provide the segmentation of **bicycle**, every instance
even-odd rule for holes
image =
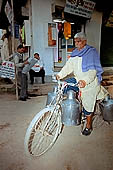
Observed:
[[[27,129],[24,142],[25,150],[27,155],[36,156],[40,156],[47,152],[54,144],[58,137],[62,131],[63,125],[61,121],[62,109],[62,101],[63,101],[65,97],[63,91],[65,87],[69,85],[74,86],[75,86],[75,84],[58,81],[58,86],[55,98],[42,110],[38,113],[36,115],[31,122]],[[100,102],[97,102],[96,105],[95,113],[93,117],[93,128],[94,128],[103,124],[104,120],[103,120],[101,112],[101,108],[99,106]],[[86,122],[86,118],[84,115],[82,111],[81,110],[80,117],[81,132],[84,127]],[[79,96],[79,101],[81,104],[80,98]]]

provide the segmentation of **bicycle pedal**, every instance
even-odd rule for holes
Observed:
[[[63,100],[66,100],[67,98],[67,96],[63,96]]]
[[[80,120],[84,121],[88,118],[84,117]]]

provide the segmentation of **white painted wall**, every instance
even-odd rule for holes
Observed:
[[[45,67],[46,75],[51,75],[53,71],[53,63],[54,65],[53,58],[53,48],[48,47],[50,48],[45,47],[45,41],[47,41],[47,35],[45,37],[45,34],[47,34],[47,31],[45,27],[46,24],[50,22],[52,22],[51,9],[51,0],[44,0],[46,1],[40,0],[32,0],[32,27],[33,39],[33,43],[32,45],[34,49],[33,51],[39,53],[44,62]]]
[[[92,15],[92,16],[91,20],[87,22],[86,27],[86,32],[88,39],[88,41],[87,41],[89,45],[91,45],[95,47],[100,54],[101,35],[101,31],[102,19],[102,13],[100,12],[94,11]]]

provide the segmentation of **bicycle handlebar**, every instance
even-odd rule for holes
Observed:
[[[65,81],[57,80],[55,76],[52,76],[52,81],[56,83],[58,83],[58,85],[68,86],[66,85],[73,86],[78,86],[79,85],[78,81],[77,83],[69,83]]]
[[[66,85],[67,87],[67,85],[72,86],[78,86],[79,83],[78,82],[76,83],[69,83],[65,81],[63,81],[57,80],[59,81],[58,84]]]
[[[68,86],[66,85],[73,86],[78,86],[79,85],[78,81],[77,83],[69,83],[65,81],[58,80],[54,80],[54,82],[58,83],[58,85]]]

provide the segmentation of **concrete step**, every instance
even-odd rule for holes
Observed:
[[[46,95],[49,93],[47,92],[53,91],[53,87],[54,87],[56,83],[47,83],[43,84],[39,84],[29,85],[28,90],[29,94],[33,94],[42,95]]]
[[[35,81],[34,85],[31,85],[29,81],[28,88],[28,93],[32,94],[41,95],[46,95],[49,93],[47,92],[53,91],[53,87],[57,84],[52,82],[51,81],[51,77],[47,78],[49,79],[46,78],[46,82],[45,84],[41,84],[41,80],[40,78],[36,78]],[[107,89],[113,99],[113,75],[103,75],[103,86]],[[7,84],[1,81],[0,82],[0,93],[11,93],[16,94],[16,91],[15,84]]]
[[[50,76],[46,76],[45,78],[45,82],[47,83],[43,84],[42,85],[42,81],[41,77],[36,77],[33,85],[30,84],[30,80],[28,78],[28,93],[32,94],[41,95],[47,95],[48,93],[49,92],[53,90],[53,86],[56,84],[52,82],[52,77]],[[11,82],[14,84],[8,84],[8,82],[5,82],[3,78],[0,78],[0,93],[11,93],[16,94],[16,89],[15,82]]]
[[[52,91],[54,86],[55,86],[55,83],[46,83],[44,84],[38,84],[30,85],[29,83],[28,88],[28,93],[30,94],[43,95],[47,95],[48,93],[48,92]],[[15,94],[16,92],[15,84],[1,84],[0,87],[0,93],[10,93]]]
[[[15,85],[13,84],[0,84],[0,95],[2,93],[6,93],[4,92],[9,93],[15,93]]]

